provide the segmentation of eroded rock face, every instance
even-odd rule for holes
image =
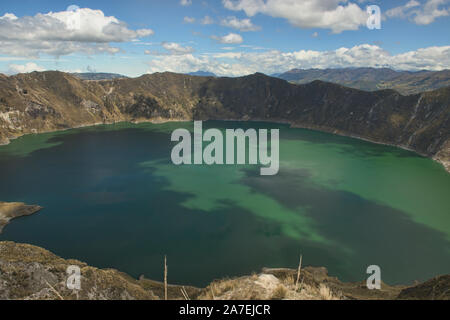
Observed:
[[[47,116],[51,116],[54,118],[58,118],[60,115],[56,112],[54,108],[36,103],[31,101],[27,103],[27,108],[26,106],[25,112],[33,119],[41,118],[45,120]]]
[[[434,278],[416,286],[402,290],[397,299],[401,299],[426,300],[450,300],[450,275],[443,275]]]
[[[319,81],[298,85],[279,79],[257,74],[239,78],[223,78],[201,77],[169,73],[160,73],[129,79],[117,79],[101,81],[83,81],[69,74],[58,72],[36,72],[8,77],[0,77],[0,142],[25,134],[102,123],[111,123],[119,121],[138,121],[189,120],[219,120],[223,119],[281,121],[297,126],[368,139],[372,141],[405,147],[445,163],[450,160],[450,87],[414,95],[404,96],[393,90],[368,92]]]

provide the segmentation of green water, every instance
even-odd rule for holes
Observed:
[[[67,258],[76,258],[99,267],[113,267],[137,277],[142,274],[149,278],[161,280],[163,255],[168,255],[170,270],[169,281],[202,286],[215,278],[247,274],[265,267],[296,267],[300,253],[305,265],[326,266],[331,274],[344,280],[357,281],[365,279],[367,266],[375,264],[381,267],[383,281],[394,284],[426,279],[450,271],[450,175],[437,163],[404,150],[314,131],[290,128],[286,125],[250,122],[224,122],[210,121],[204,123],[204,128],[280,128],[280,170],[277,176],[259,176],[259,166],[240,165],[176,166],[170,162],[171,147],[170,134],[174,129],[182,127],[193,129],[192,123],[141,124],[120,124],[79,129],[47,134],[25,136],[0,149],[0,200],[36,203],[46,207],[39,214],[16,220],[5,228],[0,239],[36,244]]]

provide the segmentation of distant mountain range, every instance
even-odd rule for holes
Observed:
[[[82,80],[108,80],[120,78],[129,78],[125,76],[120,74],[110,73],[96,73],[90,72],[92,73],[73,73],[71,74],[78,78]]]
[[[298,84],[303,84],[318,80],[336,83],[349,87],[369,91],[374,91],[382,89],[393,89],[405,95],[412,94],[437,89],[443,87],[450,86],[450,70],[436,71],[419,71],[415,72],[405,71],[396,71],[386,68],[344,68],[342,69],[293,69],[287,72],[280,74],[274,74],[273,76]]]
[[[445,87],[450,86],[450,70],[436,71],[419,71],[415,72],[405,71],[397,71],[387,68],[344,68],[340,69],[293,69],[284,73],[277,73],[270,76],[275,77],[297,84],[305,84],[317,80],[335,83],[352,88],[368,91],[375,91],[385,89],[393,89],[404,95],[413,94]],[[109,80],[121,78],[129,78],[123,75],[112,73],[71,73],[76,77],[82,80]],[[200,70],[195,72],[188,73],[186,74],[192,76],[211,77],[217,77],[214,73]]]
[[[205,71],[197,71],[195,72],[187,73],[187,75],[196,76],[215,77],[217,76],[213,73]]]
[[[363,138],[373,141],[405,147],[439,160],[450,170],[450,87],[442,88],[424,93],[405,96],[393,90],[384,90],[369,92],[317,80],[307,84],[296,85],[280,79],[267,76],[259,73],[239,78],[215,78],[169,73],[148,74],[137,78],[126,78],[101,81],[84,81],[67,73],[55,72],[35,72],[8,77],[0,74],[0,143],[6,143],[10,139],[24,134],[51,131],[101,123],[129,121],[204,120],[221,120],[225,119],[279,121],[296,126]]]

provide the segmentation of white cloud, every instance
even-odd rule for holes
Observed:
[[[230,27],[241,31],[243,32],[250,31],[257,31],[261,29],[259,26],[254,26],[250,19],[244,19],[240,20],[233,16],[231,16],[224,19],[220,22],[222,26]]]
[[[209,71],[221,76],[237,76],[260,72],[268,74],[283,72],[295,68],[334,68],[357,67],[387,67],[400,70],[419,70],[423,69],[436,70],[450,69],[450,46],[430,47],[394,55],[375,45],[363,44],[349,48],[344,47],[330,51],[323,51],[303,50],[291,52],[282,52],[275,50],[260,52],[232,52],[195,56],[191,54],[174,56],[157,57],[148,63],[150,73],[166,71],[185,73],[198,70]]]
[[[243,10],[250,18],[259,13],[271,16],[277,18],[287,19],[292,25],[302,28],[318,28],[329,29],[334,33],[339,33],[346,30],[356,30],[361,26],[366,25],[368,14],[356,4],[348,1],[338,0],[307,0],[303,1],[283,0],[222,0],[224,7],[230,10],[239,11]]]
[[[118,48],[110,47],[109,42],[127,42],[135,39],[152,35],[153,31],[149,29],[130,30],[125,23],[112,16],[105,16],[102,11],[85,8],[75,10],[58,12],[50,12],[46,14],[39,13],[32,17],[27,16],[19,18],[12,14],[6,14],[0,18],[0,53],[6,54],[36,56],[42,53],[58,56],[69,54],[75,52],[95,53],[100,52],[114,53],[119,52]]]
[[[11,64],[9,65],[9,69],[8,73],[11,74],[23,73],[27,73],[35,71],[43,71],[47,70],[45,68],[40,66],[35,63],[31,62],[29,62],[23,65],[13,64]]]
[[[214,54],[213,57],[216,58],[224,58],[233,59],[237,59],[241,58],[243,53],[239,52],[225,52],[227,53],[222,53]]]
[[[16,20],[18,19],[17,16],[13,15],[15,14],[9,13],[8,13],[4,14],[4,15],[0,17],[0,20]]]
[[[435,46],[433,47],[423,48],[413,51],[411,51],[393,56],[392,55],[390,63],[399,69],[414,70],[428,69],[431,70],[439,70],[450,69],[450,46]]]
[[[415,0],[409,0],[405,5],[393,8],[387,11],[386,11],[385,15],[389,18],[397,18],[408,19],[415,23],[419,25],[427,25],[434,22],[436,18],[450,15],[450,9],[446,4],[450,3],[450,0],[428,0],[423,4]]]
[[[5,56],[0,56],[0,61],[22,61],[27,59],[25,57],[21,57]]]
[[[385,15],[390,18],[396,17],[401,18],[406,18],[406,12],[407,10],[415,7],[420,6],[420,2],[419,2],[415,0],[409,0],[405,5],[393,8],[387,11],[386,11]]]
[[[239,44],[243,42],[243,39],[241,35],[233,33],[229,33],[229,34],[220,37],[216,36],[212,36],[211,38],[223,44]]]
[[[174,55],[179,55],[186,54],[194,52],[194,50],[193,48],[188,46],[184,47],[177,43],[173,42],[163,42],[162,45],[162,47]]]
[[[144,54],[155,56],[167,56],[184,55],[193,53],[195,51],[192,47],[188,46],[183,46],[178,43],[172,42],[162,42],[161,45],[166,51],[162,52],[157,50],[145,50]]]
[[[83,70],[81,69],[64,69],[59,71],[62,71],[60,72],[71,73],[83,73]]]
[[[209,25],[214,23],[214,21],[210,16],[206,16],[201,20],[201,24],[205,25]]]
[[[240,76],[238,75],[253,73],[253,69],[247,67],[238,63],[227,63],[218,59],[213,58],[206,55],[195,56],[191,54],[180,56],[170,56],[160,57],[149,62],[149,66],[148,73],[161,72],[166,71],[184,73],[193,72],[199,70],[208,71],[220,75]]]
[[[131,42],[134,44],[132,45],[146,46],[150,46],[159,45],[159,43],[153,42],[146,42],[136,41]]]
[[[195,23],[196,19],[195,18],[186,16],[186,18],[185,16],[183,20],[184,22],[185,23]]]
[[[192,5],[192,1],[190,0],[181,0],[180,3],[182,6],[188,6]]]
[[[248,48],[254,50],[269,50],[269,48],[266,48],[258,46],[250,45],[246,45],[243,44],[239,46],[243,48]]]

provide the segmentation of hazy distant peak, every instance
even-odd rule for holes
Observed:
[[[187,73],[187,75],[196,76],[201,76],[216,77],[216,75],[214,73],[206,71],[200,71],[199,69],[199,71]]]
[[[119,78],[127,78],[129,77],[120,74],[110,73],[101,73],[93,72],[90,72],[86,73],[73,73],[71,74],[83,80],[107,80]]]

